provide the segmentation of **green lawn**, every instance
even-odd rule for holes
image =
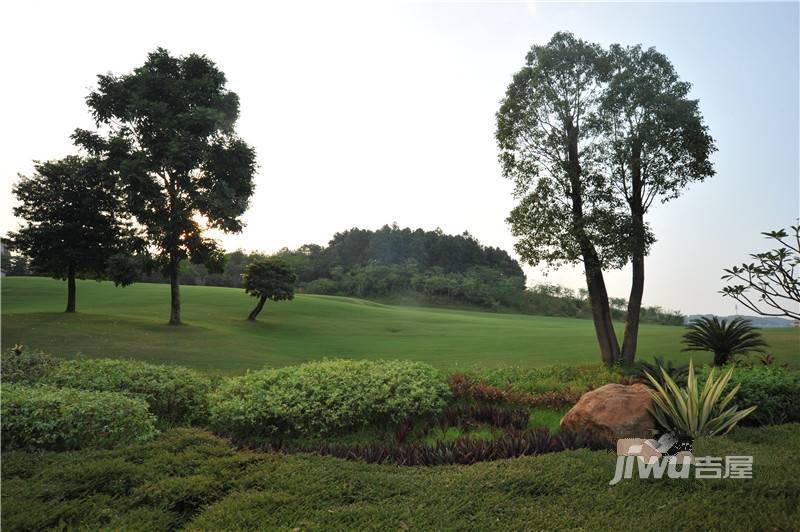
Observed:
[[[78,314],[64,315],[66,283],[44,278],[3,278],[2,283],[2,349],[18,343],[66,357],[79,353],[99,357],[128,357],[157,362],[177,363],[195,368],[233,373],[266,365],[281,366],[324,357],[399,358],[423,361],[448,369],[477,365],[494,366],[511,364],[530,367],[558,363],[572,364],[599,361],[591,320],[393,306],[344,297],[300,295],[292,302],[268,303],[256,324],[244,319],[256,301],[239,289],[189,286],[182,287],[184,327],[167,327],[169,289],[166,285],[138,284],[123,289],[106,282],[82,281],[78,283]],[[645,325],[641,329],[640,356],[650,359],[657,354],[684,361],[689,355],[680,353],[681,327]],[[763,332],[779,362],[800,363],[800,329],[771,329]],[[694,358],[708,361],[710,356],[694,353]]]

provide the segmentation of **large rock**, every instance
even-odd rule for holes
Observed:
[[[610,448],[616,448],[617,439],[630,437],[651,438],[655,435],[657,426],[655,419],[648,411],[651,401],[648,387],[643,384],[624,385],[620,384],[609,384],[595,390],[584,393],[574,407],[567,412],[560,422],[561,427],[577,432],[596,441],[604,443]]]

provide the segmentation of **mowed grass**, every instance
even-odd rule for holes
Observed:
[[[191,286],[181,286],[184,326],[168,327],[169,287],[161,284],[138,284],[121,289],[108,282],[78,281],[78,314],[64,315],[66,283],[46,278],[3,278],[2,283],[2,346],[4,350],[18,343],[61,356],[121,357],[181,365],[226,373],[238,373],[259,367],[291,365],[325,357],[368,358],[400,358],[427,362],[444,369],[507,365],[532,367],[558,363],[572,364],[600,361],[591,320],[498,313],[392,306],[351,298],[299,294],[293,302],[268,303],[256,323],[245,320],[256,300],[240,289]],[[642,325],[639,356],[648,359],[658,355],[677,360],[688,360],[689,354],[680,352],[682,327]],[[778,362],[800,363],[800,329],[768,329],[763,332]],[[693,353],[695,360],[710,361],[709,354]]]

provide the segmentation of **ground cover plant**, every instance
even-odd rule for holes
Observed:
[[[252,299],[238,289],[192,286],[182,287],[184,328],[165,328],[163,310],[170,299],[163,286],[143,283],[119,289],[106,282],[78,281],[81,297],[81,312],[66,317],[61,306],[63,283],[48,278],[6,278],[2,282],[2,345],[4,351],[21,342],[31,349],[72,356],[77,352],[91,357],[128,358],[179,365],[222,373],[242,373],[247,369],[291,365],[326,357],[373,359],[401,358],[425,362],[450,371],[467,370],[477,364],[488,367],[516,366],[528,369],[555,364],[578,365],[597,362],[594,332],[591,320],[453,310],[389,306],[356,299],[299,294],[291,304],[266,306],[261,323],[250,323],[245,318],[252,309]],[[657,355],[681,363],[688,362],[689,355],[681,352],[682,327],[643,324],[639,340],[640,351],[648,358]],[[800,329],[764,329],[763,334],[778,364],[800,365]],[[711,354],[697,353],[691,356],[698,362],[710,363]]]
[[[584,449],[470,465],[425,468],[370,464],[311,455],[285,455],[236,449],[227,441],[200,429],[173,429],[149,443],[108,450],[67,453],[4,452],[2,527],[8,531],[54,528],[165,530],[286,529],[330,530],[335,529],[604,529],[611,515],[618,529],[796,529],[800,514],[800,466],[795,458],[800,451],[800,425],[791,424],[764,428],[739,427],[725,437],[701,438],[695,444],[696,454],[704,456],[753,455],[754,461],[753,480],[629,480],[609,488],[616,458],[612,453]]]

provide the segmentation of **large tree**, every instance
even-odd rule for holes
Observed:
[[[652,206],[678,197],[687,185],[714,175],[714,169],[709,157],[715,150],[714,143],[703,121],[697,100],[689,98],[690,84],[681,80],[667,57],[652,48],[643,50],[641,46],[626,47],[612,45],[606,57],[604,83],[598,114],[593,128],[603,140],[599,161],[614,190],[624,201],[630,213],[629,224],[621,233],[629,244],[632,278],[622,350],[622,363],[632,363],[635,357],[645,276],[645,261],[652,239],[645,217]]]
[[[96,158],[70,156],[63,159],[35,164],[35,174],[22,177],[13,190],[19,202],[13,213],[25,221],[18,231],[9,235],[9,242],[12,248],[30,258],[30,267],[33,272],[67,280],[68,290],[66,312],[76,312],[76,278],[89,278],[100,279],[106,277],[111,262],[119,255],[126,255],[136,251],[140,244],[131,227],[117,188],[104,163]]]
[[[206,228],[238,233],[242,228],[240,217],[246,210],[254,188],[255,154],[253,149],[236,135],[234,128],[239,112],[239,97],[226,88],[226,76],[205,56],[193,54],[175,58],[165,50],[160,48],[149,55],[145,63],[130,73],[119,76],[110,74],[98,76],[98,87],[86,98],[100,133],[77,130],[73,137],[77,143],[94,153],[103,155],[116,169],[127,194],[130,207],[139,224],[144,227],[148,242],[165,275],[169,277],[171,289],[170,325],[182,322],[178,276],[181,261],[187,259],[215,270],[221,265],[222,253],[215,241],[204,234]]]
[[[547,45],[532,47],[526,58],[525,66],[515,74],[498,111],[496,136],[503,173],[515,183],[515,195],[520,201],[509,217],[513,234],[519,238],[515,248],[522,259],[533,265],[542,263],[552,266],[582,262],[597,336],[603,361],[610,365],[619,359],[619,345],[614,329],[603,272],[603,267],[620,267],[627,259],[627,252],[619,237],[620,227],[626,225],[604,176],[597,169],[598,143],[589,125],[594,121],[602,89],[603,51],[598,46],[576,38],[570,33],[556,33]]]

